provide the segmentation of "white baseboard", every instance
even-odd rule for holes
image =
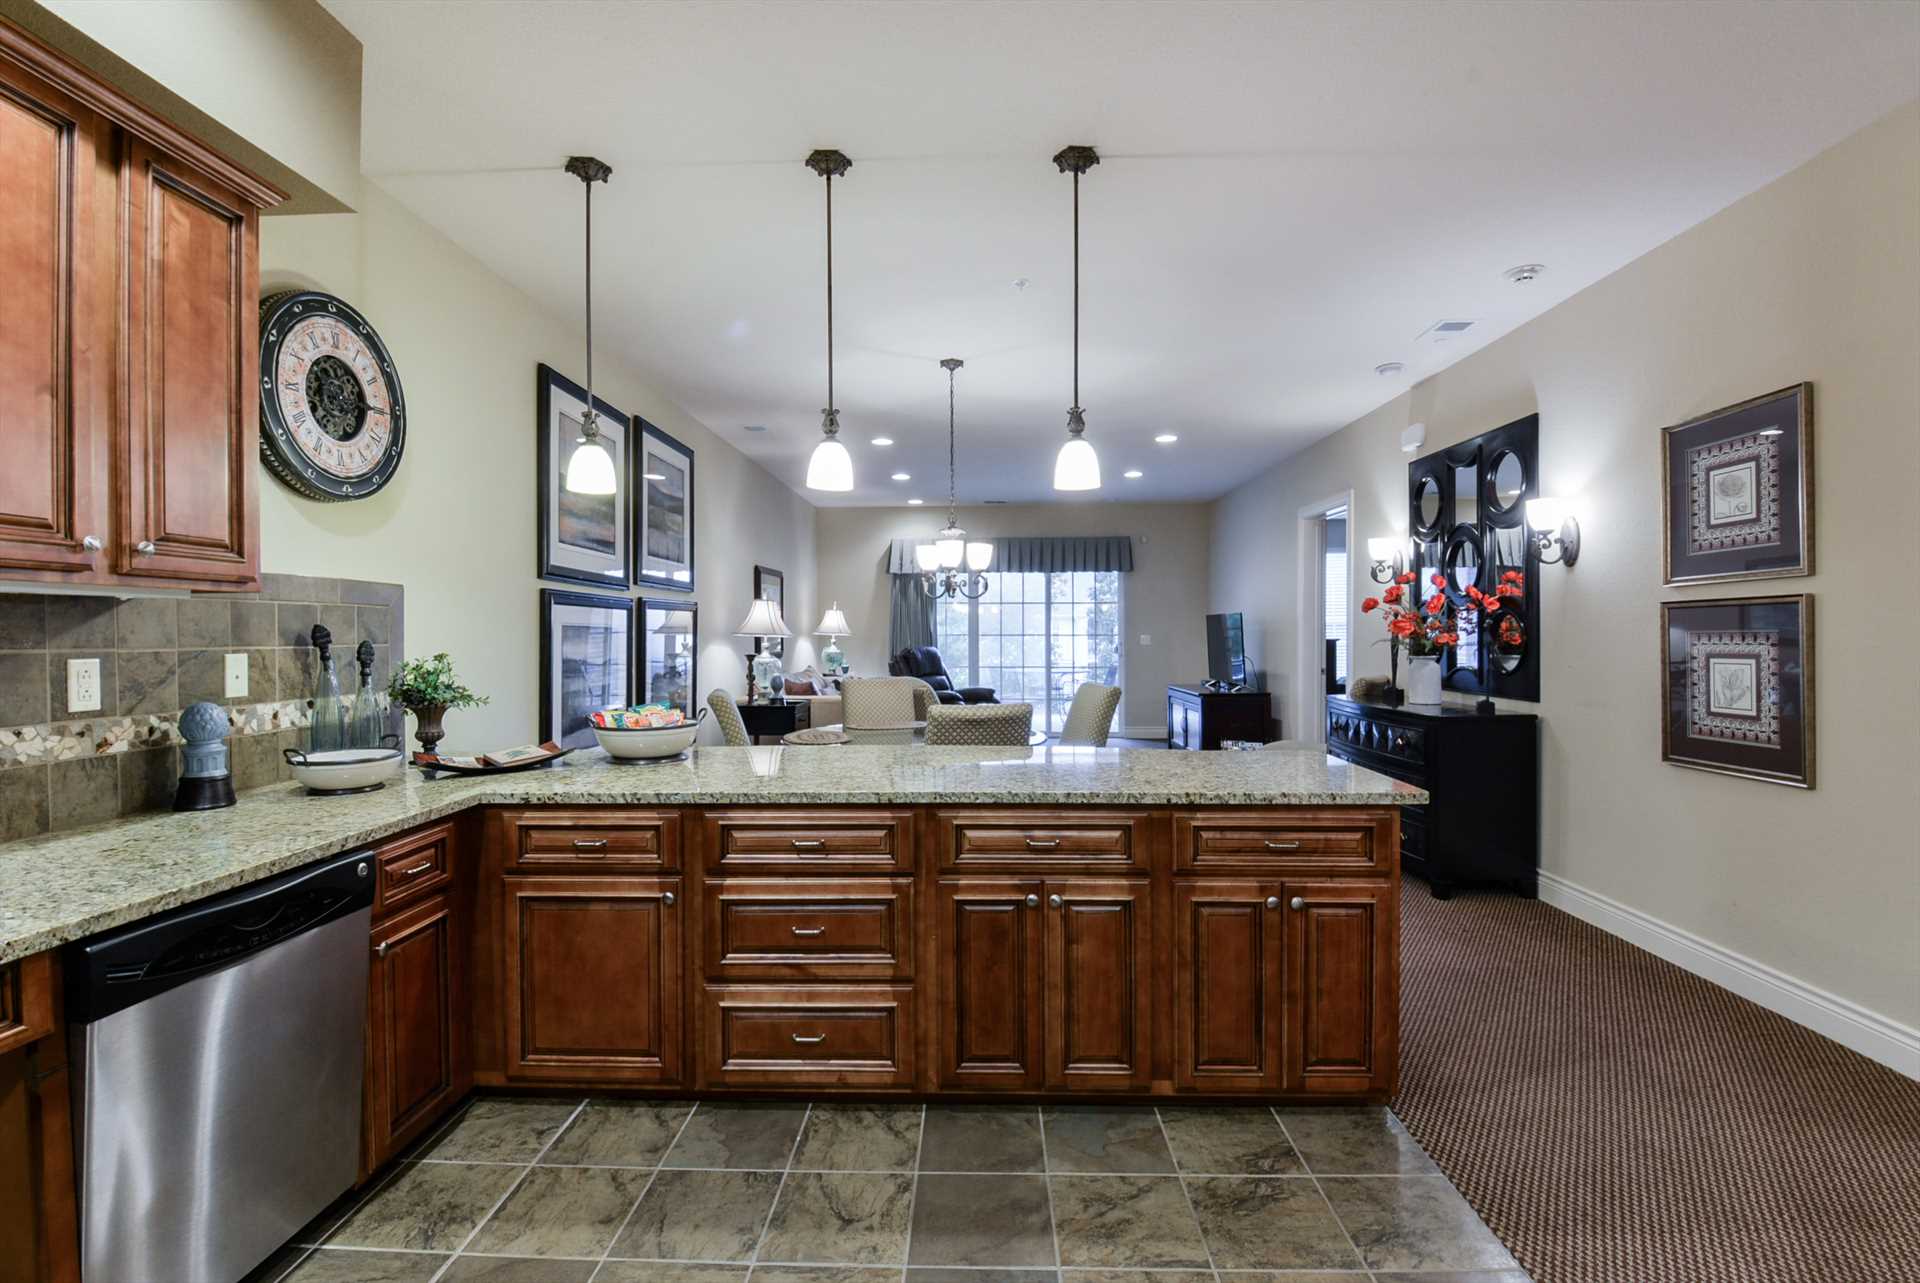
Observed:
[[[1629,942],[1910,1077],[1920,1079],[1920,1031],[1903,1024],[1549,872],[1539,872],[1539,899]]]
[[[1161,741],[1165,741],[1167,737],[1167,729],[1164,723],[1145,726],[1129,726],[1116,728],[1115,733],[1126,738],[1147,739]]]

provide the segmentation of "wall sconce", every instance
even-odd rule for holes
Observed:
[[[1580,532],[1577,520],[1568,512],[1565,500],[1544,497],[1528,500],[1525,509],[1526,521],[1532,533],[1539,560],[1544,564],[1562,563],[1569,567],[1576,563],[1580,547]]]
[[[1370,537],[1367,542],[1369,556],[1371,561],[1370,576],[1375,583],[1384,585],[1390,583],[1400,573],[1402,545],[1400,540],[1389,537]]]

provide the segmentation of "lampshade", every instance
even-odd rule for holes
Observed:
[[[1566,503],[1561,499],[1549,497],[1529,499],[1526,504],[1526,521],[1533,530],[1545,533],[1559,532],[1566,519]]]
[[[617,492],[617,476],[611,456],[597,436],[579,442],[569,459],[565,472],[564,484],[567,491],[575,494],[611,495]]]
[[[660,624],[651,630],[654,634],[689,635],[694,632],[694,618],[691,612],[684,610],[671,610],[664,613]]]
[[[1367,542],[1370,561],[1386,563],[1394,561],[1400,550],[1400,541],[1391,537],[1370,537]]]
[[[762,598],[753,602],[748,614],[734,635],[744,637],[787,637],[791,634],[783,619],[778,604],[771,600]]]
[[[1057,456],[1053,484],[1054,489],[1060,491],[1084,491],[1100,489],[1102,484],[1098,458],[1092,445],[1079,435],[1072,435],[1061,447]]]
[[[809,462],[805,483],[808,489],[830,492],[851,492],[854,488],[853,463],[848,449],[835,438],[826,438],[816,444]]]
[[[934,544],[937,554],[937,563],[940,569],[954,569],[960,566],[964,557],[964,540],[956,538],[940,538]]]
[[[987,570],[991,564],[993,555],[993,543],[982,541],[971,541],[966,544],[966,562],[969,570],[979,572]]]
[[[922,572],[930,572],[938,568],[939,564],[937,547],[930,543],[923,543],[915,546],[915,559],[917,568]]]
[[[836,603],[824,613],[818,626],[815,631],[817,635],[824,635],[834,637],[849,636],[851,631],[844,614]]]

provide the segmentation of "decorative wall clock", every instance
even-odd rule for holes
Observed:
[[[282,482],[304,497],[327,502],[362,499],[384,488],[398,468],[405,442],[405,407],[401,386],[388,349],[366,319],[353,307],[332,295],[315,291],[286,291],[269,296],[261,303],[261,454],[266,465]]]

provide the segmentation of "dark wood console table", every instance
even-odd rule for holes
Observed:
[[[1218,692],[1197,683],[1167,686],[1168,748],[1196,750],[1219,750],[1222,740],[1243,740],[1267,743],[1279,737],[1267,691]]]

